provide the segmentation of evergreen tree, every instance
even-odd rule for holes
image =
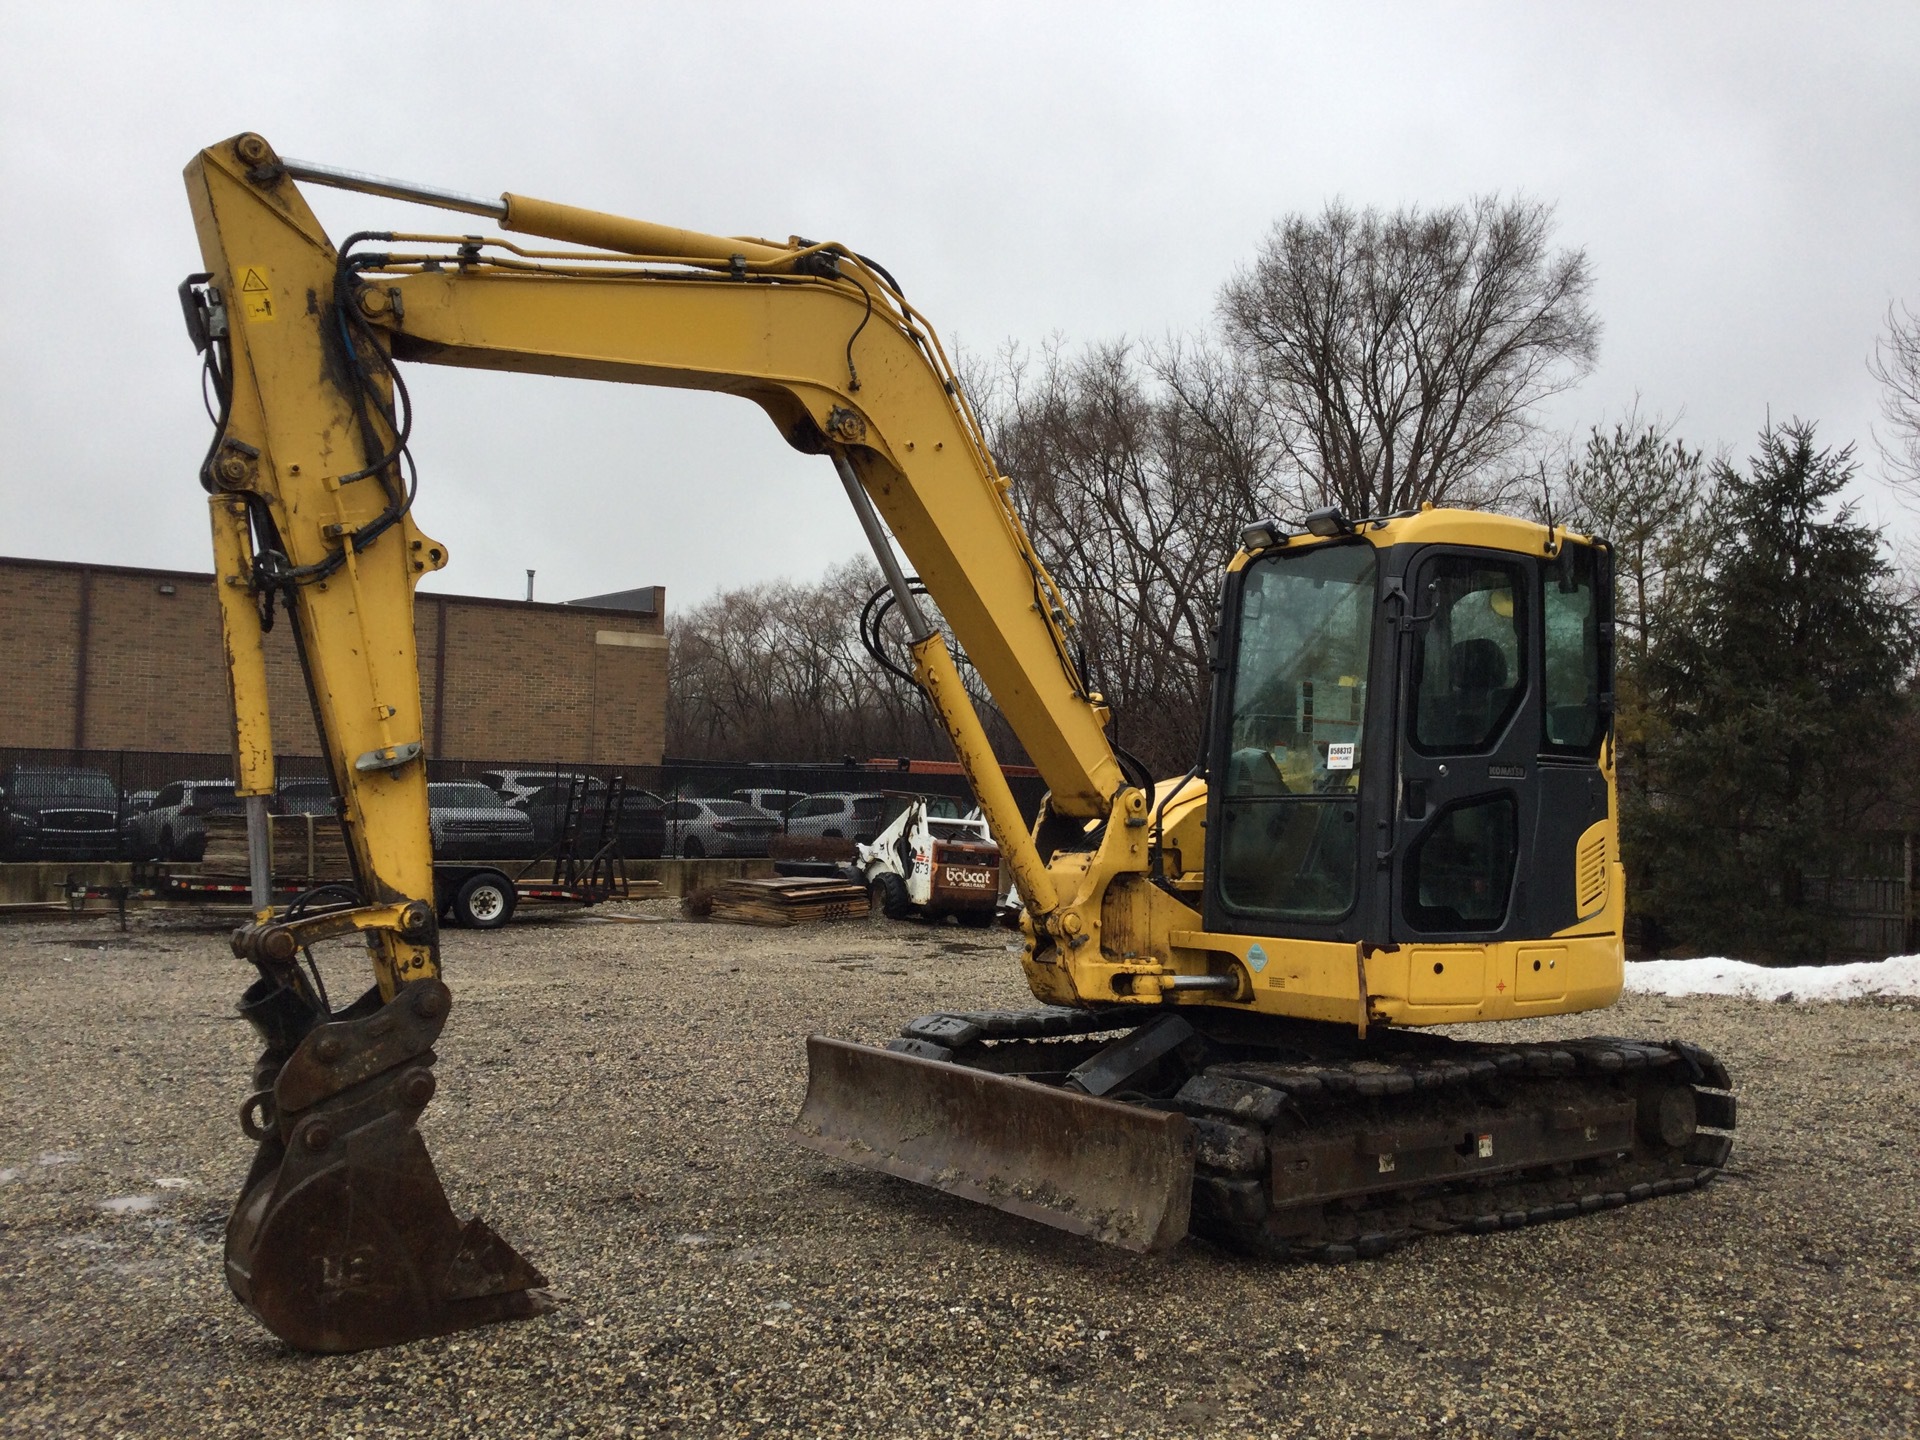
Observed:
[[[1920,634],[1895,589],[1879,532],[1857,520],[1850,505],[1834,503],[1855,472],[1852,449],[1817,449],[1812,424],[1796,421],[1764,430],[1745,474],[1722,462],[1713,469],[1711,550],[1699,575],[1671,588],[1663,612],[1654,617],[1646,667],[1646,789],[1622,798],[1627,858],[1639,890],[1635,907],[1656,918],[1667,937],[1693,950],[1802,961],[1826,959],[1836,932],[1828,882],[1849,873],[1871,810],[1887,795]]]

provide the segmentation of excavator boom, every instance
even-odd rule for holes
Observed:
[[[278,611],[295,630],[362,903],[317,898],[276,914],[258,882],[255,920],[235,934],[235,950],[261,972],[242,1007],[265,1041],[245,1124],[260,1148],[228,1232],[228,1277],[237,1296],[277,1333],[310,1349],[355,1349],[541,1309],[541,1277],[478,1221],[457,1226],[412,1122],[432,1092],[431,1049],[391,1039],[418,1030],[419,1006],[452,1003],[440,980],[413,610],[414,585],[447,563],[447,550],[416,526],[402,361],[493,368],[736,393],[760,406],[798,449],[829,456],[890,580],[910,636],[915,673],[941,718],[1041,930],[1062,924],[1056,883],[1020,817],[947,645],[950,632],[1021,734],[1052,790],[1054,811],[1079,826],[1103,821],[1128,784],[1103,732],[1108,717],[1070,662],[1064,601],[1025,533],[933,332],[883,270],[840,246],[710,236],[510,194],[490,201],[283,159],[251,133],[202,151],[185,173],[206,267],[181,293],[220,402],[219,427],[200,475],[211,505],[241,792],[262,807],[275,788],[261,637]],[[297,178],[483,215],[561,249],[455,235],[379,234],[334,247],[301,194]],[[294,958],[316,939],[358,934],[373,960],[375,987],[348,1011],[330,1013]],[[940,612],[937,626],[893,553],[896,540]]]

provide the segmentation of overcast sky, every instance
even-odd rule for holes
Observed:
[[[1882,4],[908,5],[388,4],[4,3],[6,82],[0,89],[4,369],[0,393],[0,554],[199,569],[211,564],[197,468],[209,431],[173,289],[200,261],[179,171],[199,148],[252,128],[286,154],[483,194],[514,191],[710,231],[838,238],[886,263],[950,342],[989,351],[1008,339],[1155,337],[1206,325],[1215,293],[1277,217],[1340,197],[1356,205],[1445,205],[1482,191],[1519,192],[1557,204],[1560,242],[1589,252],[1604,329],[1600,368],[1550,412],[1569,432],[1616,416],[1637,397],[1695,444],[1746,454],[1766,415],[1816,418],[1828,442],[1857,441],[1870,474],[1878,399],[1865,365],[1890,300],[1920,298],[1920,5]],[[827,460],[791,453],[755,407],[722,397],[413,367],[419,522],[453,553],[436,589],[517,597],[534,567],[543,600],[659,582],[679,610],[722,587],[781,576],[811,578],[863,545]],[[311,189],[314,206],[336,237],[354,228],[468,228],[474,221]],[[1905,533],[1916,522],[1869,482],[1866,512]]]

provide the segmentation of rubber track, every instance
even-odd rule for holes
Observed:
[[[1548,1223],[1698,1188],[1710,1182],[1729,1156],[1736,1109],[1729,1072],[1711,1054],[1691,1044],[1599,1037],[1531,1044],[1492,1044],[1402,1030],[1365,1047],[1328,1028],[1328,1055],[1277,1063],[1258,1058],[1208,1065],[1158,1105],[1187,1112],[1199,1136],[1192,1231],[1237,1249],[1279,1259],[1340,1263],[1378,1255],[1427,1235],[1492,1232]],[[1269,1228],[1268,1149],[1361,1125],[1394,1124],[1414,1104],[1428,1111],[1458,1099],[1462,1121],[1536,1085],[1573,1086],[1590,1096],[1620,1096],[1647,1085],[1682,1084],[1693,1089],[1700,1127],[1685,1147],[1673,1148],[1636,1136],[1632,1150],[1609,1161],[1582,1161],[1286,1208],[1284,1235]],[[1154,1017],[1133,1007],[1087,1010],[1049,1007],[1023,1011],[948,1012],[920,1017],[906,1026],[894,1047],[963,1064],[1000,1042],[1075,1038],[1130,1029]],[[1279,1049],[1297,1056],[1300,1031],[1290,1028]]]
[[[1197,1166],[1194,1231],[1242,1250],[1276,1258],[1337,1263],[1378,1255],[1426,1235],[1494,1232],[1553,1222],[1697,1188],[1711,1181],[1730,1155],[1734,1119],[1731,1079],[1716,1059],[1698,1047],[1602,1037],[1526,1045],[1499,1045],[1403,1034],[1416,1054],[1282,1066],[1243,1062],[1211,1066],[1184,1087],[1175,1102],[1203,1128],[1201,1163]],[[1478,1096],[1488,1084],[1509,1092],[1551,1079],[1577,1082],[1583,1090],[1611,1093],[1646,1082],[1684,1084],[1694,1089],[1701,1127],[1679,1151],[1637,1137],[1633,1149],[1612,1163],[1582,1162],[1428,1187],[1419,1191],[1354,1196],[1294,1210],[1297,1219],[1319,1214],[1319,1233],[1276,1235],[1269,1230],[1249,1186],[1264,1192],[1263,1177],[1217,1169],[1205,1157],[1231,1150],[1205,1134],[1210,1123],[1267,1134],[1272,1125],[1248,1124],[1248,1093],[1265,1091],[1297,1125],[1281,1144],[1355,1122],[1392,1123],[1396,1097],[1426,1095],[1479,1108]]]

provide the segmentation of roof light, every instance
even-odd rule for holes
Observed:
[[[1244,527],[1241,533],[1242,547],[1249,551],[1274,547],[1285,543],[1289,536],[1279,520],[1270,516]]]
[[[1354,533],[1354,527],[1337,506],[1326,506],[1310,512],[1305,518],[1305,525],[1308,532],[1318,537],[1329,538]]]

